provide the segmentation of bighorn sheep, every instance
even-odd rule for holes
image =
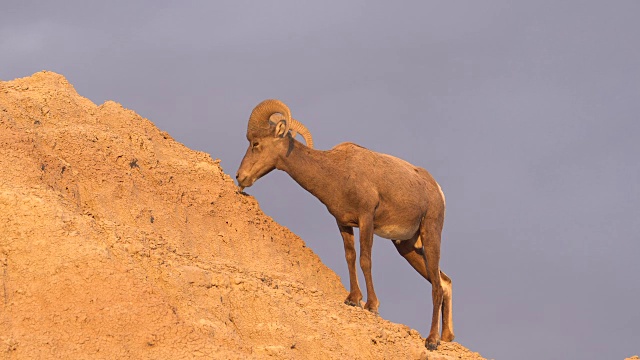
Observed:
[[[432,286],[432,299],[433,305],[431,326],[425,345],[430,350],[436,349],[439,342],[439,316],[442,311],[442,340],[451,342],[454,338],[452,318],[452,287],[450,278],[439,269],[441,235],[445,214],[445,198],[440,187],[431,175],[425,170],[393,156],[374,152],[352,143],[342,143],[327,151],[314,150],[311,135],[306,127],[291,117],[289,107],[277,100],[265,100],[254,108],[249,118],[247,134],[249,146],[236,175],[241,191],[274,169],[282,170],[289,174],[295,181],[321,201],[335,218],[344,242],[345,255],[349,272],[350,292],[344,303],[354,306],[361,306],[362,294],[358,284],[355,264],[354,227],[360,228],[360,263],[366,283],[367,295],[365,309],[377,314],[379,303],[374,290],[371,272],[371,253],[374,234],[392,240],[397,250]],[[293,138],[298,132],[304,137],[307,147]]]

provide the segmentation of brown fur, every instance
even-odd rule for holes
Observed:
[[[449,342],[454,338],[452,316],[451,281],[439,268],[441,235],[445,213],[444,197],[437,183],[427,171],[393,156],[374,152],[352,143],[343,143],[326,152],[308,148],[284,132],[284,124],[278,123],[267,128],[249,129],[247,136],[250,144],[236,176],[240,188],[249,187],[258,179],[274,169],[284,170],[300,185],[319,199],[336,219],[343,240],[350,281],[350,293],[344,303],[360,306],[362,297],[357,278],[355,263],[356,257],[353,228],[360,228],[360,265],[365,277],[367,292],[366,309],[377,313],[379,303],[374,290],[371,272],[371,253],[374,234],[393,240],[398,251],[416,271],[432,284],[432,318],[430,331],[425,344],[429,349],[435,349],[439,341],[440,312],[442,316],[442,339]]]

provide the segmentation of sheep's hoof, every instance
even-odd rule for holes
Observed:
[[[359,307],[362,308],[362,305],[359,303],[354,302],[348,299],[344,301],[344,303],[349,306]]]
[[[378,312],[378,305],[373,302],[367,301],[367,302],[364,307],[364,309],[374,314],[379,315]]]
[[[439,344],[440,344],[440,340],[437,340],[434,344],[434,342],[427,339],[425,342],[425,346],[428,350],[432,351],[436,350]]]
[[[450,331],[446,331],[445,329],[442,334],[441,339],[446,342],[451,342],[455,339],[455,335]]]

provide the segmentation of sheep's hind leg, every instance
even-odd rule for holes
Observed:
[[[427,269],[425,261],[424,252],[422,248],[416,248],[415,245],[417,236],[412,239],[403,241],[395,240],[393,242],[399,254],[404,257],[407,262],[421,275],[430,283],[432,283],[427,273]],[[444,291],[442,309],[442,341],[453,341],[455,337],[453,330],[452,309],[452,285],[451,280],[444,272],[440,271],[441,283]]]
[[[445,273],[440,270],[440,275],[442,280],[443,290],[444,290],[442,308],[442,340],[448,342],[453,341],[455,337],[453,329],[452,306],[452,281]]]
[[[440,315],[443,303],[444,292],[439,266],[441,238],[439,231],[436,231],[428,218],[425,218],[420,225],[420,236],[423,242],[423,248],[428,278],[432,286],[432,318],[430,331],[425,343],[425,346],[430,350],[436,350],[439,343],[439,331]]]

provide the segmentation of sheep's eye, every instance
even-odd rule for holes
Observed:
[[[251,145],[255,148],[259,146],[259,143],[257,142],[255,142]]]

